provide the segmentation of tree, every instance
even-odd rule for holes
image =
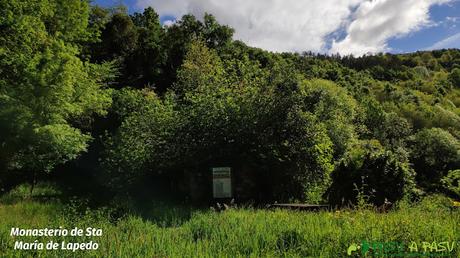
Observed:
[[[455,87],[460,88],[460,68],[454,68],[451,72],[449,76],[449,78],[452,83]]]
[[[202,40],[194,41],[189,45],[185,60],[180,69],[177,76],[178,80],[175,84],[173,88],[177,94],[182,95],[188,92],[203,91],[215,88],[225,83],[223,65],[220,59],[215,52],[215,50],[207,48]]]
[[[149,175],[157,175],[168,171],[175,163],[180,161],[181,155],[181,146],[175,143],[179,140],[177,134],[183,123],[182,118],[176,109],[176,105],[173,99],[162,100],[155,93],[148,89],[139,90],[124,88],[114,94],[114,108],[118,115],[122,121],[121,125],[114,134],[105,141],[105,152],[102,167],[108,175],[109,180],[108,185],[115,189],[121,189],[126,190]]]
[[[310,81],[304,81],[300,90],[303,97],[305,109],[315,114],[321,122],[325,124],[327,128],[329,137],[330,137],[334,144],[334,157],[338,160],[348,149],[352,143],[357,138],[354,123],[357,116],[358,107],[354,98],[349,95],[345,89],[331,82],[323,80],[312,80]]]
[[[205,40],[207,47],[214,49],[218,49],[224,47],[231,42],[234,33],[234,29],[224,25],[219,24],[214,16],[210,14],[206,13],[204,16],[203,31],[203,37]]]
[[[422,186],[430,190],[436,189],[439,185],[440,179],[447,175],[448,171],[456,169],[460,166],[460,142],[448,132],[439,128],[434,128],[430,129],[424,129],[415,134],[411,146],[411,154],[410,159],[417,174],[417,182]]]
[[[0,23],[2,30],[0,38],[0,153],[7,153],[2,159],[8,169],[22,169],[32,174],[32,187],[35,183],[36,175],[43,172],[49,172],[57,165],[76,158],[80,153],[86,150],[91,136],[79,129],[75,125],[84,124],[85,119],[94,114],[104,115],[106,109],[111,103],[110,92],[103,89],[102,83],[111,70],[110,66],[89,64],[78,59],[79,49],[77,42],[88,37],[85,29],[88,22],[89,7],[87,1],[36,1],[31,5],[17,1],[2,1],[2,17]]]
[[[365,115],[364,123],[367,130],[365,137],[371,139],[376,139],[386,147],[390,149],[395,149],[399,147],[405,147],[407,138],[412,134],[412,126],[405,118],[398,116],[395,112],[388,113],[384,111],[382,106],[374,100],[367,98],[362,104],[364,109]]]
[[[196,17],[192,15],[185,15],[173,25],[166,28],[165,38],[163,42],[163,49],[165,50],[167,57],[162,76],[157,84],[162,85],[160,91],[164,91],[176,81],[177,72],[181,66],[191,42],[195,40],[200,40],[204,41],[207,47],[217,50],[223,49],[231,42],[234,31],[233,29],[225,25],[220,25],[212,15],[205,14],[204,23],[196,19]]]
[[[263,179],[258,183],[265,200],[287,200],[291,198],[303,199],[308,198],[313,201],[319,201],[329,182],[329,174],[332,169],[332,144],[325,127],[312,112],[302,109],[298,91],[282,91],[279,83],[272,85],[267,76],[264,88],[245,80],[245,87],[240,87],[241,83],[235,78],[229,79],[227,72],[215,51],[206,47],[204,41],[193,41],[188,50],[185,61],[178,72],[178,80],[174,86],[177,93],[169,93],[161,100],[155,97],[150,101],[134,101],[129,103],[147,103],[126,118],[110,144],[108,156],[109,163],[120,161],[115,167],[119,170],[114,177],[132,175],[131,171],[138,171],[131,180],[140,180],[149,174],[168,174],[175,179],[180,178],[185,179],[216,164],[225,163],[236,167],[249,166]],[[244,74],[240,78],[248,78]]]
[[[95,53],[98,61],[109,61],[114,59],[121,58],[120,62],[124,61],[125,57],[133,52],[136,48],[137,43],[138,39],[138,34],[135,26],[133,22],[129,16],[124,13],[115,13],[111,18],[109,22],[106,24],[101,36],[101,45],[99,49],[99,53]]]
[[[153,8],[150,7],[145,9],[143,13],[135,13],[131,18],[137,29],[138,41],[135,49],[130,55],[126,57],[126,62],[124,75],[128,78],[124,79],[125,84],[140,88],[147,86],[151,86],[163,91],[159,82],[162,75],[166,59],[166,54],[163,48],[163,42],[165,33],[160,22],[159,15],[155,12]]]

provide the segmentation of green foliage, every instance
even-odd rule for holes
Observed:
[[[138,36],[136,48],[131,55],[127,56],[123,74],[128,77],[124,80],[131,85],[148,86],[158,87],[158,77],[161,77],[163,72],[163,67],[166,61],[166,54],[162,45],[165,35],[165,33],[160,23],[159,15],[151,8],[146,8],[142,14],[136,13],[131,17],[135,26],[136,26]]]
[[[460,68],[454,68],[449,75],[449,78],[453,85],[458,88],[460,87]]]
[[[234,31],[233,29],[227,26],[219,24],[213,16],[209,14],[205,14],[204,18],[204,22],[202,22],[191,15],[185,15],[173,25],[166,28],[165,37],[162,45],[166,54],[166,61],[162,76],[158,83],[162,87],[158,90],[163,92],[176,81],[177,72],[185,59],[190,43],[195,40],[203,40],[208,47],[218,50],[225,48],[231,42]]]
[[[418,66],[414,68],[413,67],[414,72],[418,77],[422,79],[426,79],[429,78],[430,74],[428,69],[426,67],[422,66]]]
[[[329,137],[330,137],[334,145],[334,158],[339,159],[347,151],[350,145],[356,138],[354,122],[357,118],[358,107],[354,98],[349,95],[345,89],[331,82],[322,80],[314,80],[310,81],[305,81],[300,87],[301,95],[304,99],[302,104],[305,106],[305,109],[315,114],[318,119],[327,127]]]
[[[270,182],[271,193],[279,199],[302,198],[307,189],[314,188],[324,192],[329,182],[328,175],[332,168],[332,144],[326,132],[324,123],[320,123],[309,107],[302,102],[303,97],[295,92],[279,94],[277,88],[266,84],[265,88],[256,87],[250,84],[240,87],[235,78],[228,79],[220,59],[214,51],[208,49],[202,41],[195,41],[189,48],[187,58],[178,74],[178,81],[174,86],[178,95],[170,94],[162,100],[155,97],[150,101],[146,100],[141,101],[144,105],[129,115],[124,121],[113,141],[114,150],[109,156],[108,164],[113,164],[122,170],[158,173],[160,171],[176,172],[182,170],[193,171],[197,168],[206,169],[213,164],[229,162],[236,165],[249,165],[259,173],[271,175]],[[134,92],[123,95],[130,96],[141,96]],[[128,103],[140,103],[134,99]]]
[[[7,153],[3,160],[8,168],[21,169],[36,172],[49,172],[57,165],[76,158],[81,152],[86,150],[91,136],[76,128],[73,123],[86,119],[93,114],[104,115],[111,101],[110,92],[103,89],[102,85],[106,74],[112,72],[109,66],[98,66],[81,61],[78,57],[79,49],[77,42],[85,40],[88,35],[86,31],[89,9],[87,1],[73,1],[66,3],[59,1],[36,1],[31,5],[14,1],[3,2],[1,25],[3,29],[0,39],[0,145],[1,153]]]
[[[449,171],[447,175],[441,179],[441,183],[444,189],[449,193],[455,196],[455,198],[460,199],[460,170],[456,169],[458,170],[453,170]]]
[[[130,54],[135,49],[138,39],[138,35],[134,24],[128,15],[121,13],[117,13],[112,16],[110,21],[106,24],[101,36],[103,45],[102,50],[105,52],[101,54],[108,59],[126,55]]]
[[[26,200],[35,199],[40,200],[40,198],[48,199],[48,200],[56,197],[61,195],[62,191],[55,183],[47,182],[38,182],[35,188],[36,188],[32,195],[30,192],[30,184],[22,184],[17,186],[13,189],[6,193],[0,196],[0,203],[5,204],[14,204]]]
[[[443,212],[451,211],[453,207],[453,203],[451,199],[443,195],[439,194],[433,194],[435,195],[430,195],[426,196],[420,200],[417,204],[417,208],[422,211],[435,212]]]
[[[361,200],[363,196],[367,196],[369,202],[379,205],[383,204],[386,200],[393,202],[400,199],[410,192],[414,186],[413,177],[413,172],[410,167],[406,155],[401,151],[395,153],[386,150],[380,145],[378,141],[373,140],[360,143],[350,150],[336,167],[332,175],[333,183],[329,191],[329,199],[331,203],[341,205],[355,202]]]
[[[139,176],[149,172],[157,172],[169,164],[180,153],[174,152],[176,146],[171,145],[175,135],[175,129],[181,125],[180,118],[174,108],[175,104],[167,100],[163,101],[158,98],[155,93],[148,91],[141,92],[133,90],[123,90],[116,99],[115,106],[122,106],[125,108],[116,110],[123,119],[117,134],[113,137],[108,139],[106,143],[106,154],[107,158],[104,162],[103,167],[107,169],[113,176],[110,183],[115,188],[124,188],[142,178]]]
[[[177,76],[177,82],[174,86],[175,92],[179,95],[184,95],[188,92],[205,92],[212,91],[216,89],[223,88],[225,82],[223,65],[220,59],[214,51],[206,47],[203,41],[196,41],[190,45],[186,55],[185,60],[180,69]],[[190,96],[186,96],[187,99]]]
[[[411,187],[412,169],[423,170],[423,166],[411,166],[406,159],[409,139],[413,132],[424,128],[437,127],[443,128],[455,134],[460,130],[460,113],[454,103],[456,96],[444,66],[452,65],[446,58],[437,60],[443,55],[424,53],[413,56],[383,55],[356,59],[287,54],[278,55],[250,48],[239,42],[230,43],[231,31],[227,27],[218,25],[212,16],[206,14],[204,24],[189,15],[166,29],[162,42],[167,57],[165,62],[176,69],[163,71],[176,81],[170,84],[172,91],[159,99],[159,103],[171,103],[170,111],[174,109],[176,125],[161,129],[171,138],[160,138],[171,146],[157,150],[167,154],[164,159],[156,159],[147,150],[141,154],[149,157],[144,160],[157,160],[155,165],[143,164],[137,169],[156,173],[166,170],[171,176],[184,177],[179,171],[188,173],[217,164],[232,164],[243,156],[250,167],[258,167],[259,173],[272,175],[273,181],[267,183],[280,199],[301,198],[314,202],[320,201],[320,197],[331,182],[328,175],[332,167],[330,158],[342,165],[341,159],[353,148],[360,148],[356,143],[364,139],[377,139],[388,152],[382,150],[366,159],[370,168],[352,168],[362,174],[373,166],[383,167],[400,186],[391,199],[396,200],[404,195]],[[306,157],[311,154],[306,146],[320,146],[325,156],[313,162]],[[157,19],[153,10],[146,10],[143,15],[137,14],[131,17],[137,26],[143,26],[142,17],[151,12],[152,21]],[[130,102],[139,110],[144,102],[141,97]],[[159,31],[156,35],[162,34],[157,22],[153,22],[155,29],[149,31]],[[115,140],[112,144],[118,148],[127,144]],[[301,176],[306,171],[322,177]],[[133,127],[150,128],[158,125],[141,126],[133,123]],[[126,110],[123,103],[114,109]],[[380,195],[374,202],[379,203],[383,201]],[[132,119],[140,123],[143,119],[123,118],[127,120]],[[131,104],[126,103],[128,110],[132,110]],[[136,168],[140,163],[127,166]],[[359,184],[358,175],[353,182]],[[140,149],[155,149],[139,146]],[[300,152],[308,155],[301,158]],[[385,189],[380,183],[377,188]],[[167,51],[174,47],[174,53]],[[353,183],[346,190],[351,191]]]
[[[415,135],[411,145],[411,156],[410,158],[417,173],[417,180],[419,184],[430,189],[436,189],[441,179],[446,176],[449,170],[455,169],[460,166],[460,144],[458,140],[447,131],[437,128],[436,128],[422,130]]]
[[[412,133],[412,125],[404,118],[393,112],[385,112],[384,107],[375,100],[371,98],[367,98],[362,101],[361,105],[363,109],[363,123],[366,127],[363,136],[372,139],[377,139],[385,146],[392,149],[395,149],[399,147],[404,147],[407,139]]]
[[[459,169],[460,109],[460,51],[456,49],[417,52],[408,54],[381,54],[358,57],[304,53],[273,53],[248,46],[241,42],[232,40],[234,29],[220,24],[210,13],[199,19],[191,15],[185,15],[172,25],[163,26],[156,11],[150,7],[139,13],[128,14],[126,7],[105,8],[89,5],[88,1],[39,0],[26,2],[0,0],[0,165],[2,185],[8,180],[13,187],[12,175],[27,171],[35,173],[51,172],[64,163],[62,170],[85,171],[92,176],[104,178],[96,170],[106,171],[112,185],[121,188],[148,180],[163,180],[173,187],[185,192],[187,182],[211,166],[231,165],[246,172],[248,180],[263,178],[254,189],[265,200],[305,200],[316,203],[323,201],[323,194],[330,185],[340,186],[341,179],[348,183],[336,189],[335,197],[355,201],[354,184],[375,203],[381,203],[386,196],[393,201],[403,196],[411,186],[411,174],[416,171],[419,190],[441,190],[441,178],[448,180],[447,171]],[[389,193],[386,187],[396,185],[396,191]],[[332,181],[330,174],[335,166],[336,178]],[[91,143],[92,138],[101,139]]]

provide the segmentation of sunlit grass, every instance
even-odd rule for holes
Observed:
[[[164,205],[150,211],[155,216],[148,218],[133,213],[120,218],[113,218],[111,209],[79,210],[73,206],[51,201],[43,203],[31,200],[23,200],[16,203],[0,204],[0,256],[13,257],[29,256],[44,257],[65,257],[69,256],[82,257],[344,257],[350,244],[365,241],[379,241],[384,242],[397,241],[407,243],[411,242],[456,241],[460,239],[460,213],[457,209],[449,207],[442,198],[430,198],[416,205],[403,204],[397,209],[388,213],[380,213],[370,210],[345,210],[334,212],[321,212],[315,213],[280,210],[263,210],[248,208],[236,208],[221,212],[209,210],[191,210],[178,207],[169,207]],[[103,229],[103,237],[45,237],[41,238],[27,237],[14,238],[9,235],[12,227],[30,228],[59,227],[70,229],[91,227]],[[99,243],[99,249],[95,251],[78,251],[74,253],[70,251],[13,251],[14,241],[18,239],[29,241],[39,240],[44,242],[48,240],[73,242],[86,242],[93,241]],[[460,249],[457,241],[455,249],[448,257],[460,257]],[[188,216],[184,216],[185,211],[191,212]],[[166,215],[160,213],[159,209],[163,210]]]

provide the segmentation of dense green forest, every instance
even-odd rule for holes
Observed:
[[[213,166],[229,165],[251,173],[255,180],[246,188],[254,190],[241,197],[246,201],[300,201],[339,205],[353,203],[363,196],[376,205],[406,198],[413,200],[435,191],[460,199],[460,49],[453,49],[401,54],[382,54],[357,57],[302,53],[274,53],[251,47],[233,39],[234,29],[221,24],[210,14],[200,17],[186,15],[170,26],[163,26],[155,9],[147,8],[141,13],[128,14],[125,8],[101,8],[82,1],[38,0],[34,1],[0,0],[0,189],[4,192],[21,183],[30,182],[32,191],[37,181],[52,180],[77,193],[107,198],[123,193],[183,199],[188,197],[187,183],[192,176]]]

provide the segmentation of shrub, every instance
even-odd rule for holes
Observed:
[[[449,78],[452,83],[455,87],[460,87],[460,68],[454,68],[449,75]]]
[[[413,187],[413,173],[409,166],[408,160],[403,152],[396,153],[384,149],[377,140],[361,142],[340,161],[332,175],[333,182],[331,187],[328,192],[330,203],[338,205],[349,203],[357,203],[359,194],[361,200],[364,196],[368,201],[379,206],[386,201],[394,202],[400,199],[408,193]]]
[[[420,210],[430,212],[432,212],[449,211],[452,207],[452,200],[447,197],[443,195],[439,194],[435,194],[433,195],[429,195],[425,197],[416,204],[416,207]]]
[[[448,171],[459,167],[460,163],[460,142],[448,132],[439,128],[433,128],[431,129],[424,129],[418,132],[413,138],[411,146],[411,152],[410,159],[417,174],[416,178],[419,185],[430,190],[435,190],[439,188],[441,178],[447,175]]]
[[[445,191],[450,194],[454,196],[455,198],[460,199],[460,169],[456,169],[458,170],[453,170],[448,172],[447,176],[446,176],[441,179],[441,183]]]

